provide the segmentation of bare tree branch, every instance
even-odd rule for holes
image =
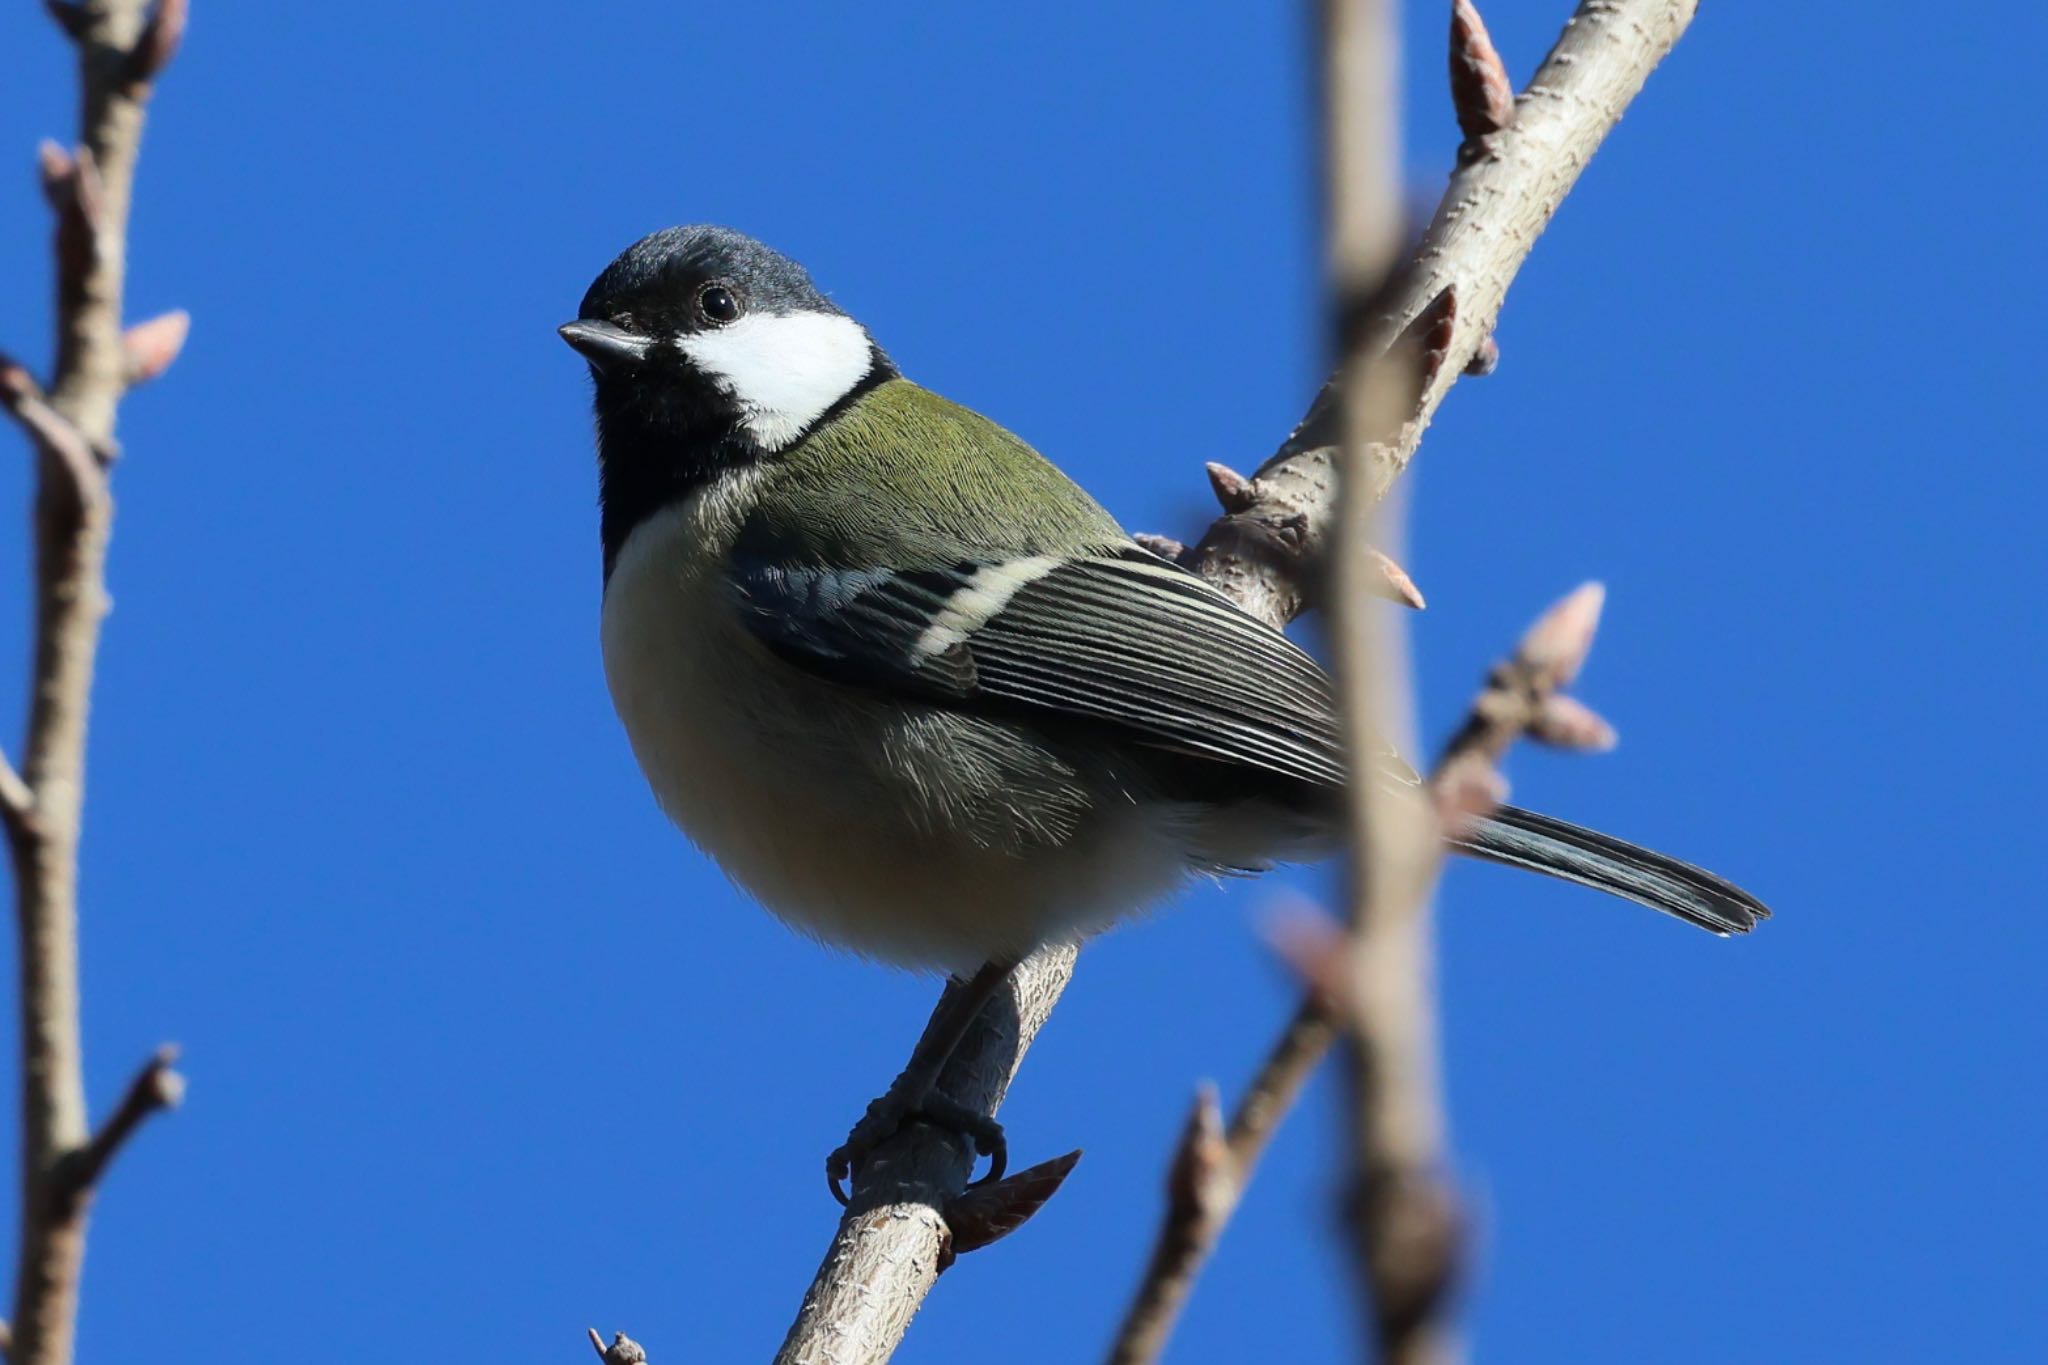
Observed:
[[[1394,438],[1370,450],[1364,491],[1376,502],[1406,467],[1434,410],[1461,373],[1485,373],[1498,357],[1490,336],[1509,284],[1583,166],[1691,17],[1695,0],[1585,0],[1516,106],[1511,124],[1471,143],[1410,263],[1380,298],[1364,326],[1367,354],[1418,333],[1424,357],[1412,413]],[[966,1154],[950,1134],[915,1126],[893,1143],[891,1162],[870,1161],[779,1356],[781,1362],[829,1361],[842,1365],[887,1359],[939,1273],[949,1233],[941,1210],[964,1188],[969,1170]],[[1330,389],[1325,389],[1294,432],[1251,478],[1211,470],[1223,513],[1179,559],[1264,620],[1284,626],[1317,595],[1320,556],[1333,516],[1335,428]],[[1011,985],[1018,1016],[1009,1027],[976,1028],[953,1057],[945,1092],[989,1113],[1072,974],[1073,954],[1041,953],[1018,969]]]
[[[10,1365],[68,1365],[72,1358],[87,1215],[96,1181],[147,1115],[176,1102],[181,1083],[164,1054],[144,1069],[97,1138],[88,1129],[78,1006],[77,885],[89,700],[106,598],[103,567],[114,508],[107,487],[117,404],[137,371],[121,323],[128,210],[150,83],[174,53],[184,26],[186,0],[88,0],[75,4],[52,1],[47,7],[76,45],[81,83],[80,145],[74,153],[47,142],[39,153],[44,188],[53,210],[58,333],[54,379],[46,394],[21,366],[0,359],[0,397],[29,433],[38,452],[30,702],[22,769],[9,784],[8,840],[16,884],[22,1061],[22,1206]],[[157,372],[176,354],[166,324],[145,336]]]
[[[1438,405],[1461,374],[1489,371],[1498,354],[1490,339],[1508,288],[1540,234],[1604,138],[1693,17],[1697,0],[1583,0],[1520,99],[1508,126],[1469,142],[1423,237],[1371,320],[1365,350],[1386,349],[1448,299],[1455,304],[1451,327],[1434,355],[1417,411],[1397,440],[1372,450],[1367,487],[1381,498],[1406,466]],[[1267,620],[1290,621],[1310,604],[1318,580],[1299,566],[1320,553],[1334,508],[1332,459],[1337,437],[1332,387],[1325,387],[1294,432],[1246,483],[1250,485],[1183,559]]]
[[[1330,1009],[1312,992],[1283,1030],[1225,1129],[1213,1086],[1202,1087],[1169,1167],[1166,1209],[1147,1269],[1107,1356],[1112,1365],[1140,1365],[1160,1358],[1201,1270],[1236,1209],[1265,1150],[1336,1035]]]
[[[851,1198],[833,1240],[776,1359],[779,1365],[847,1365],[888,1359],[956,1247],[946,1211],[965,1191],[974,1158],[962,1138],[948,1130],[913,1124],[872,1153],[854,1175]],[[1076,950],[1064,947],[1041,950],[1012,973],[1005,990],[985,1009],[950,1059],[937,1087],[948,1099],[987,1116],[996,1113],[1020,1061],[1071,975]],[[1009,1179],[1018,1180],[1035,1175],[1029,1170]]]
[[[1267,1145],[1339,1034],[1337,1020],[1356,1010],[1342,935],[1318,915],[1288,931],[1277,945],[1308,984],[1303,999],[1239,1103],[1219,1151],[1203,1155],[1212,1127],[1191,1121],[1170,1165],[1167,1206],[1151,1259],[1108,1358],[1117,1365],[1143,1365],[1160,1357],[1192,1287],[1233,1214]],[[1431,791],[1445,826],[1489,811],[1507,795],[1498,764],[1518,737],[1559,744],[1552,719],[1562,710],[1591,719],[1562,738],[1563,747],[1594,751],[1612,746],[1613,732],[1589,709],[1562,690],[1575,676],[1591,646],[1602,595],[1598,584],[1586,584],[1547,610],[1531,627],[1511,654],[1493,667],[1444,749],[1431,776]]]
[[[1408,789],[1375,780],[1369,754],[1388,740],[1405,750],[1415,727],[1405,632],[1371,600],[1368,543],[1387,543],[1384,510],[1370,478],[1376,454],[1397,447],[1417,393],[1441,373],[1454,338],[1459,296],[1447,288],[1426,326],[1406,329],[1397,345],[1375,344],[1370,321],[1383,307],[1396,266],[1400,226],[1398,17],[1392,0],[1325,0],[1322,91],[1328,274],[1338,373],[1325,395],[1339,444],[1336,497],[1331,529],[1329,623],[1338,703],[1358,777],[1348,783],[1347,939],[1339,1020],[1345,1045],[1351,1161],[1345,1204],[1366,1334],[1374,1358],[1396,1365],[1434,1365],[1459,1358],[1443,1307],[1461,1259],[1462,1221],[1447,1177],[1429,892],[1441,859],[1441,836],[1431,807]]]

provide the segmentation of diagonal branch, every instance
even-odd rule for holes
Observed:
[[[965,1191],[974,1158],[961,1139],[949,1131],[913,1124],[871,1154],[855,1174],[851,1197],[831,1244],[776,1359],[778,1365],[838,1364],[887,1360],[957,1247],[950,1212]],[[994,1115],[1027,1048],[1043,1026],[1071,974],[1076,950],[1057,946],[1040,951],[1012,972],[1006,988],[983,1012],[950,1059],[937,1087],[946,1097],[977,1112]],[[1034,1177],[1040,1167],[1010,1177],[1011,1182]]]
[[[1368,323],[1367,354],[1388,349],[1448,298],[1456,305],[1441,345],[1432,345],[1417,410],[1393,441],[1375,447],[1368,457],[1367,491],[1381,499],[1407,465],[1438,406],[1462,374],[1486,372],[1497,357],[1491,338],[1508,288],[1555,211],[1644,82],[1691,21],[1697,0],[1583,0],[1515,106],[1510,125],[1468,142],[1430,224]],[[1248,495],[1209,528],[1186,561],[1268,620],[1289,621],[1312,604],[1316,578],[1300,566],[1320,554],[1334,511],[1332,462],[1337,438],[1334,378],[1290,436],[1248,481]]]
[[[1412,331],[1428,337],[1416,406],[1393,440],[1370,451],[1366,491],[1381,498],[1408,463],[1433,412],[1462,373],[1486,371],[1496,353],[1490,338],[1508,287],[1553,212],[1646,78],[1690,20],[1696,0],[1585,0],[1516,106],[1512,125],[1479,137],[1457,169],[1420,243],[1367,322],[1368,346],[1384,350]],[[948,1135],[916,1127],[899,1139],[903,1146],[887,1191],[854,1196],[777,1360],[854,1362],[886,1360],[935,1280],[949,1233],[942,1211],[967,1181],[967,1164]],[[1262,619],[1283,626],[1311,604],[1317,590],[1319,557],[1332,516],[1334,428],[1327,389],[1286,441],[1246,483],[1247,487],[1181,560]],[[1012,983],[1024,1027],[976,1030],[954,1056],[956,1075],[1009,1078],[1072,975],[1073,954],[1053,952],[1026,961]],[[993,1105],[1002,1086],[982,1088]]]
[[[1203,1086],[1169,1167],[1166,1208],[1148,1265],[1107,1357],[1111,1365],[1140,1365],[1160,1358],[1203,1266],[1238,1206],[1274,1134],[1336,1037],[1332,1012],[1318,994],[1310,992],[1284,1028],[1225,1128],[1214,1087]]]

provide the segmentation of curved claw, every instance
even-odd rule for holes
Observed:
[[[904,1122],[918,1120],[952,1131],[968,1139],[975,1153],[990,1158],[990,1171],[972,1185],[979,1187],[1001,1179],[1007,1169],[1007,1144],[1003,1128],[994,1119],[938,1095],[927,1095],[921,1104],[911,1105],[887,1094],[871,1104],[843,1144],[828,1155],[825,1164],[828,1188],[841,1207],[851,1202],[846,1185],[869,1154],[899,1130]]]
[[[850,1181],[854,1171],[876,1147],[895,1134],[915,1111],[916,1105],[893,1089],[871,1103],[849,1133],[846,1140],[827,1157],[826,1170],[828,1185],[835,1199],[843,1206],[849,1202],[849,1196],[841,1183]]]
[[[1004,1129],[995,1119],[939,1095],[932,1095],[916,1110],[916,1117],[953,1131],[969,1139],[975,1153],[990,1158],[990,1171],[979,1180],[972,1182],[973,1186],[985,1185],[1002,1178],[1007,1166],[1007,1144]]]
[[[990,1169],[979,1179],[971,1182],[969,1188],[975,1188],[991,1185],[1001,1180],[1005,1174],[1007,1166],[1007,1143],[998,1127],[994,1142],[986,1147],[977,1141],[976,1148],[977,1152],[990,1158]]]

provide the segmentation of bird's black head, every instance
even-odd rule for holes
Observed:
[[[594,380],[607,567],[630,530],[648,516],[726,470],[784,451],[845,402],[896,372],[862,327],[822,295],[802,266],[743,234],[711,225],[669,228],[641,239],[612,262],[588,289],[576,320],[559,328],[563,338],[588,360]]]

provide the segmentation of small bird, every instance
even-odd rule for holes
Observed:
[[[965,979],[905,1069],[826,1162],[833,1191],[873,1147],[914,1116],[959,1129],[1001,1170],[1001,1129],[934,1092],[937,1075],[975,1015],[1023,957],[1049,942],[1076,941],[1161,900],[1194,875],[1254,872],[1330,851],[1347,767],[1329,679],[1308,653],[1189,572],[1141,547],[1086,493],[1007,429],[906,379],[864,327],[821,294],[798,263],[731,229],[695,225],[656,232],[630,247],[599,275],[561,336],[587,360],[594,382],[604,581],[600,640],[610,692],[640,766],[662,809],[743,888],[799,931],[863,955]],[[1506,806],[1449,840],[1457,851],[1595,887],[1721,934],[1745,932],[1769,913],[1757,899],[1702,869],[1567,822]],[[1384,744],[1366,743],[1366,780],[1412,788],[1418,776]]]

